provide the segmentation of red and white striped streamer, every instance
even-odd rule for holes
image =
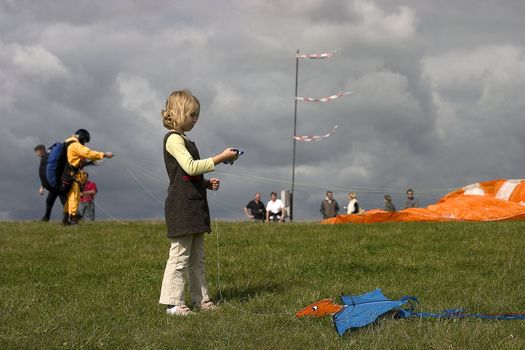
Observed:
[[[304,142],[317,141],[326,138],[330,137],[335,131],[338,127],[338,125],[335,125],[332,130],[328,133],[324,135],[314,136],[294,136],[294,139],[298,141]]]
[[[348,91],[346,92],[340,92],[334,95],[333,95],[326,97],[319,98],[303,97],[295,97],[295,99],[299,101],[314,102],[328,102],[336,99],[343,96],[348,95],[353,93],[352,91]]]
[[[315,59],[322,59],[331,57],[338,51],[336,50],[333,51],[324,53],[316,54],[296,54],[297,59],[298,58]]]

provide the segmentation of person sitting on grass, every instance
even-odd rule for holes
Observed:
[[[257,192],[254,199],[249,202],[244,209],[244,212],[248,218],[257,222],[261,222],[265,220],[266,209],[264,205],[261,200],[261,194]]]
[[[269,202],[267,203],[266,208],[266,222],[284,222],[284,214],[283,216],[284,205],[281,200],[277,198],[277,194],[275,192],[271,192],[271,198]]]
[[[410,208],[418,208],[419,206],[419,201],[414,196],[414,191],[410,188],[406,191],[407,197],[407,198],[405,202],[405,209]]]
[[[396,209],[393,203],[391,196],[388,194],[387,193],[384,197],[384,201],[385,207],[384,209],[385,211],[394,212],[396,211]]]

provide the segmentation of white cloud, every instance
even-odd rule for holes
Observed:
[[[236,92],[234,88],[222,82],[218,82],[215,87],[215,94],[214,99],[210,108],[212,112],[222,115],[227,115],[240,110],[242,99],[238,92]],[[243,117],[236,113],[232,117]]]
[[[405,6],[399,7],[397,12],[391,13],[386,13],[373,2],[364,0],[357,0],[350,6],[353,12],[357,15],[360,20],[354,28],[358,36],[369,42],[384,43],[393,40],[405,40],[412,39],[416,34],[415,26],[416,22],[415,11],[410,8]]]
[[[163,105],[155,92],[151,87],[149,82],[146,78],[138,76],[129,76],[120,72],[116,79],[122,99],[121,103],[122,107],[138,116],[142,117],[142,120],[157,127],[160,122],[160,107]],[[158,118],[152,118],[152,115],[155,115],[154,111],[157,111]]]
[[[201,122],[189,136],[196,141],[203,156],[209,156],[231,145],[247,152],[233,167],[219,166],[217,172],[228,171],[241,177],[225,177],[219,198],[230,205],[211,207],[219,217],[234,217],[256,189],[264,193],[290,186],[295,50],[312,53],[342,48],[334,57],[326,60],[300,60],[299,95],[323,97],[347,88],[356,94],[325,104],[299,104],[298,134],[320,134],[339,124],[337,132],[327,140],[297,146],[297,183],[297,217],[318,217],[318,205],[326,186],[343,190],[376,188],[403,191],[408,184],[421,193],[426,188],[446,188],[498,177],[520,177],[525,170],[521,157],[525,149],[523,122],[525,81],[524,56],[524,22],[518,10],[522,2],[504,6],[481,3],[474,7],[456,1],[434,2],[408,1],[404,7],[391,0],[341,2],[337,0],[248,1],[226,0],[218,7],[215,2],[115,2],[89,1],[78,4],[66,1],[51,5],[39,1],[28,7],[15,1],[0,12],[0,116],[2,123],[0,147],[17,151],[0,153],[2,172],[0,186],[10,201],[0,205],[0,211],[9,212],[15,219],[35,217],[41,206],[19,195],[39,181],[36,175],[37,162],[32,151],[35,144],[62,140],[81,126],[92,132],[92,148],[113,151],[131,167],[151,193],[165,196],[165,172],[161,158],[162,126],[159,113],[172,89],[190,88],[202,102]],[[116,217],[158,217],[163,207],[147,197],[116,160],[92,170],[101,188],[100,204]],[[368,208],[377,204],[365,193],[359,193],[362,205]],[[493,20],[501,25],[486,25],[481,22]]]
[[[68,70],[58,57],[44,47],[39,45],[33,46],[23,46],[15,43],[12,62],[24,74],[45,78],[60,78],[68,76]]]
[[[525,53],[523,48],[509,45],[502,46],[489,46],[479,47],[473,50],[456,50],[442,54],[435,55],[428,57],[424,60],[425,73],[429,75],[435,87],[439,89],[452,87],[458,84],[473,83],[480,83],[491,80],[497,82],[512,82],[521,79],[525,73]]]
[[[459,113],[464,117],[471,117],[480,122],[484,120],[495,124],[501,116],[513,118],[524,115],[525,102],[521,96],[525,88],[525,49],[520,47],[506,45],[502,46],[487,46],[479,47],[473,50],[458,50],[428,57],[424,61],[424,72],[430,78],[434,91],[434,101],[440,108],[441,116],[446,119],[457,118]]]

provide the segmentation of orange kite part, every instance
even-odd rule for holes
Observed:
[[[343,306],[335,304],[332,299],[323,299],[311,304],[304,308],[298,311],[295,315],[297,318],[308,317],[318,318],[334,314],[341,310]]]
[[[458,221],[502,221],[525,220],[525,179],[510,180],[500,179],[472,184],[447,194],[436,203],[425,208],[410,208],[395,212],[389,212],[379,209],[370,210],[360,214],[341,215],[321,221],[325,224],[358,223],[403,222],[435,222]]]

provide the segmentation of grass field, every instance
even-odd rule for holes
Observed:
[[[206,236],[208,285],[215,301],[223,300],[219,310],[184,318],[168,317],[157,303],[161,280],[169,245],[163,224],[144,222],[99,222],[75,227],[62,227],[57,223],[0,223],[0,321],[0,349],[367,349],[525,349],[525,321],[495,321],[475,319],[449,320],[423,319],[396,320],[391,318],[382,319],[376,325],[338,336],[329,317],[321,319],[294,319],[293,314],[299,309],[319,299],[338,296],[342,293],[359,294],[380,287],[387,296],[398,298],[405,294],[419,297],[421,310],[436,311],[462,306],[472,312],[525,312],[525,223],[465,223],[346,225],[326,226],[315,224],[262,225],[246,223],[213,223],[214,231],[219,233],[221,290],[217,278],[217,233]]]

